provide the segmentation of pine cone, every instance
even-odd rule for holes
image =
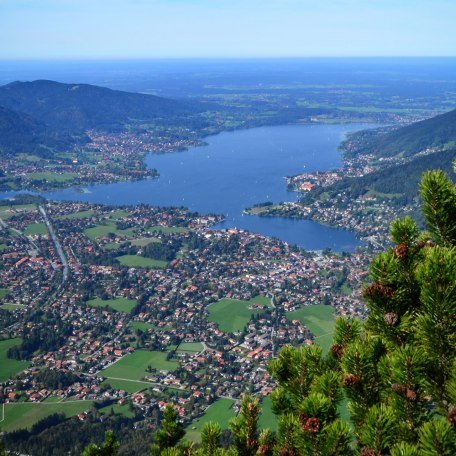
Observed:
[[[364,295],[367,297],[373,298],[377,297],[384,298],[388,298],[392,297],[393,293],[393,289],[391,287],[379,284],[380,283],[373,283],[364,290]]]
[[[384,316],[384,320],[387,325],[391,326],[395,326],[398,321],[398,316],[396,313],[392,312],[388,313],[387,312]]]
[[[317,433],[320,429],[320,421],[319,419],[315,417],[311,417],[301,421],[303,431],[308,432],[313,434]]]
[[[416,248],[417,246],[420,250],[421,249],[427,246],[431,247],[435,246],[435,243],[432,241],[429,240],[425,241],[421,241],[416,244]]]
[[[339,344],[332,344],[330,348],[331,353],[340,360],[342,358],[344,351],[344,349],[343,345]]]
[[[393,250],[394,254],[400,259],[402,259],[406,257],[408,253],[409,249],[408,245],[404,243],[400,243],[402,244],[398,244]]]
[[[393,386],[392,387],[393,391],[399,394],[403,394],[402,395],[406,394],[407,390],[407,387],[404,385],[395,383],[391,385]]]
[[[353,374],[349,373],[346,373],[343,378],[343,382],[344,386],[351,387],[357,385],[355,384],[359,382],[359,377]]]
[[[416,392],[410,389],[407,389],[406,394],[406,398],[411,401],[416,401],[417,397],[417,396]]]
[[[456,406],[451,406],[449,410],[448,417],[448,419],[451,424],[456,427]]]
[[[361,452],[361,456],[377,456],[377,454],[375,450],[371,448],[363,448]]]

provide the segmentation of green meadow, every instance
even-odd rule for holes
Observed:
[[[153,227],[148,227],[149,231],[155,232],[159,232],[165,234],[181,233],[185,233],[188,232],[188,228],[184,227],[177,227],[157,226],[151,226]]]
[[[118,380],[110,378],[101,383],[104,385],[110,385],[113,389],[125,391],[130,394],[136,393],[146,388],[151,386],[150,383],[130,380]]]
[[[116,235],[128,237],[129,236],[134,236],[134,229],[129,228],[124,230],[122,229],[118,229],[115,222],[108,221],[107,223],[103,224],[99,224],[85,230],[84,232],[89,238],[93,240],[106,236],[111,233]]]
[[[272,402],[270,397],[266,397],[262,400],[261,407],[262,411],[259,420],[259,426],[262,430],[267,428],[273,431],[277,431],[278,425],[278,420],[277,416],[273,413],[272,408]]]
[[[6,381],[13,375],[27,368],[29,364],[27,361],[21,361],[13,359],[9,359],[7,356],[8,349],[12,347],[20,345],[22,339],[18,338],[17,338],[0,341],[0,382]]]
[[[124,255],[116,258],[123,266],[139,268],[148,268],[152,269],[165,268],[169,264],[165,261],[148,258],[138,255]]]
[[[144,350],[136,350],[136,351],[123,357],[122,359],[100,372],[101,375],[108,378],[112,377],[117,379],[138,380],[142,380],[148,373],[146,370],[148,366],[159,371],[162,370],[172,371],[177,368],[178,362],[166,360],[167,352],[163,352]]]
[[[305,306],[295,311],[287,313],[286,317],[290,320],[298,320],[308,328],[315,335],[315,342],[319,344],[325,351],[329,350],[332,340],[334,330],[335,320],[334,309],[330,306],[319,304],[321,305],[315,305]]]
[[[57,218],[61,220],[72,219],[79,219],[88,218],[92,217],[95,213],[95,211],[91,210],[87,210],[78,212],[67,214],[59,217]]]
[[[6,432],[10,432],[19,429],[27,428],[29,429],[38,421],[54,413],[64,413],[67,418],[88,410],[92,407],[93,401],[75,401],[73,402],[61,402],[57,403],[53,402],[33,403],[24,402],[20,403],[13,403],[5,404],[4,413],[4,421],[0,423],[0,429]]]
[[[220,425],[222,429],[227,429],[228,427],[229,420],[235,416],[233,408],[234,401],[230,400],[231,399],[220,398],[209,406],[204,415],[192,422],[186,429],[185,439],[195,442],[201,442],[201,430],[204,424],[211,421],[215,421]]]
[[[182,353],[188,353],[192,354],[194,353],[198,353],[202,351],[204,347],[203,346],[200,342],[184,342],[179,345],[179,346],[176,351]]]
[[[55,183],[59,183],[73,180],[79,176],[75,173],[61,173],[63,174],[48,172],[39,172],[37,173],[31,173],[26,175],[25,177],[34,180],[44,180],[48,182]]]
[[[247,301],[224,298],[215,303],[211,304],[208,308],[208,319],[216,323],[221,331],[228,333],[234,333],[238,331],[242,331],[249,321],[252,315],[262,313],[262,310],[248,308],[252,305],[252,303],[270,306],[270,300],[262,296],[258,296],[250,301]]]
[[[42,223],[33,223],[29,225],[25,228],[24,233],[26,235],[44,235],[48,233],[46,225],[43,221]]]
[[[104,300],[97,298],[87,301],[87,304],[93,307],[103,308],[107,306],[118,312],[130,313],[132,309],[136,306],[137,302],[136,300],[129,299],[121,297],[117,297],[109,300]]]

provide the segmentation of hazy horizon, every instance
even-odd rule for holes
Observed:
[[[323,0],[319,2],[304,0],[113,0],[44,0],[38,3],[31,0],[0,0],[0,48],[0,60],[36,60],[189,59],[313,58],[396,57],[455,57],[456,41],[453,24],[456,13],[456,2],[448,0],[404,0],[399,2],[390,0]]]

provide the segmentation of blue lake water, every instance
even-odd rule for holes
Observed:
[[[318,250],[328,247],[338,251],[351,251],[360,244],[351,231],[324,226],[312,221],[280,218],[265,218],[243,215],[242,210],[256,203],[271,201],[275,203],[283,201],[294,201],[300,196],[296,193],[287,191],[284,177],[306,171],[327,170],[341,166],[341,155],[337,148],[347,132],[373,127],[361,124],[341,125],[320,125],[295,125],[264,127],[223,133],[206,138],[207,146],[191,148],[187,151],[164,154],[152,154],[147,157],[148,166],[158,169],[161,177],[142,181],[97,185],[88,187],[89,193],[82,194],[73,189],[44,194],[49,198],[57,200],[75,200],[111,204],[129,204],[146,203],[157,206],[185,206],[201,213],[220,213],[226,215],[226,220],[216,227],[221,228],[236,227],[279,238],[310,250]]]

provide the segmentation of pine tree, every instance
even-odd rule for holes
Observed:
[[[179,421],[179,417],[177,412],[171,404],[168,404],[163,413],[163,419],[161,423],[161,428],[157,430],[154,436],[154,441],[151,450],[152,456],[161,455],[164,451],[166,449],[174,447],[185,434],[183,424]]]
[[[112,431],[107,431],[105,435],[105,440],[101,446],[101,447],[94,444],[89,445],[82,454],[82,456],[112,456],[116,454],[120,446],[119,442],[118,442],[116,437]]]

